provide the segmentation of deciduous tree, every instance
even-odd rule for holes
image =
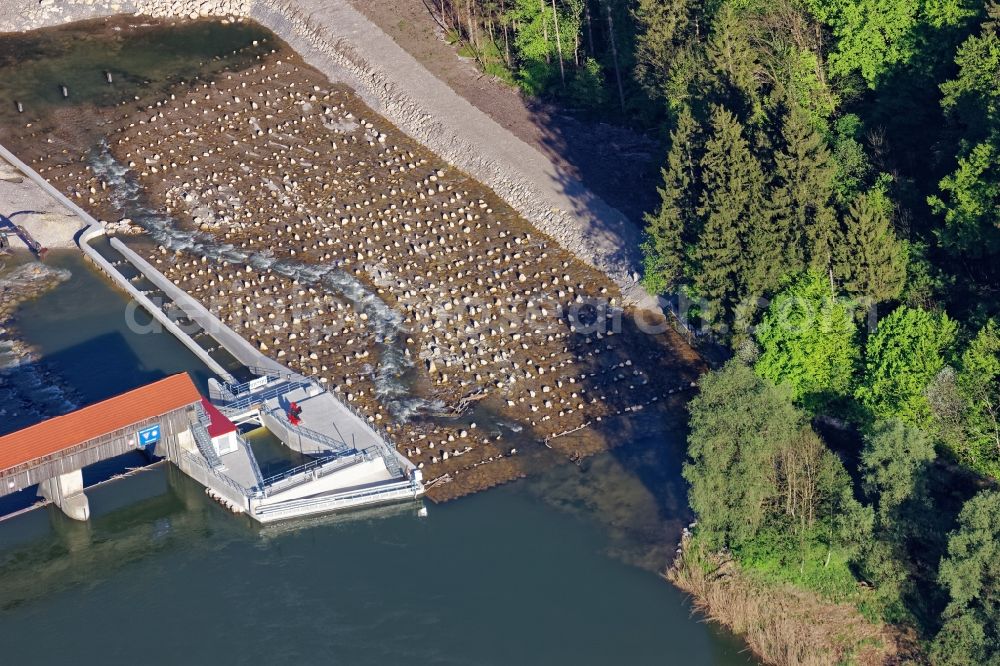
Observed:
[[[761,348],[761,354],[756,366],[757,373],[776,384],[789,386],[795,399],[809,409],[814,410],[841,396],[850,395],[854,374],[860,356],[852,304],[844,299],[838,299],[831,291],[829,282],[821,273],[809,272],[796,279],[774,298],[756,331],[756,336]]]
[[[876,330],[868,340],[865,350],[865,367],[863,379],[856,393],[858,398],[874,417],[884,419],[897,417],[905,422],[920,426],[928,425],[931,414],[926,389],[931,381],[946,364],[946,356],[955,340],[957,325],[944,313],[937,315],[923,310],[901,306],[879,322]]]
[[[996,663],[1000,658],[1000,643],[997,638],[1000,626],[1000,497],[998,491],[982,491],[966,503],[959,515],[958,528],[949,536],[948,553],[941,561],[938,578],[950,595],[950,602],[944,614],[945,623],[934,644],[932,654],[948,664],[977,664]]]

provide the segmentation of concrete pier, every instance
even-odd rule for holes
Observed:
[[[41,482],[38,487],[38,495],[48,500],[57,506],[69,517],[75,520],[82,521],[88,520],[90,516],[89,500],[84,493],[82,470],[75,471],[59,475]]]

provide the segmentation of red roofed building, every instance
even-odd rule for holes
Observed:
[[[197,418],[197,407],[202,400],[201,394],[186,373],[180,373],[114,397],[0,437],[0,496],[26,488],[59,475],[81,469],[88,465],[135,449],[156,446],[162,442],[172,446],[180,433],[186,433],[193,419]]]
[[[236,451],[238,447],[237,436],[237,427],[231,421],[206,399],[202,398],[201,403],[210,420],[207,430],[217,454],[221,456]]]

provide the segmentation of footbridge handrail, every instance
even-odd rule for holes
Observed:
[[[266,413],[275,418],[285,427],[292,431],[312,440],[328,446],[337,451],[347,451],[350,447],[349,443],[339,440],[337,440],[325,434],[314,430],[299,424],[294,424],[289,420],[286,412],[281,407],[273,407],[275,408],[266,409]]]
[[[246,498],[259,498],[264,495],[259,489],[247,488],[217,469],[210,467],[204,459],[188,451],[183,451],[182,455],[185,460],[199,467],[231,489],[237,492],[242,496]]]
[[[286,382],[281,384],[267,387],[262,390],[257,391],[246,394],[231,401],[219,406],[220,411],[230,414],[239,413],[256,404],[262,403],[269,399],[281,396],[291,391],[308,386],[308,382],[292,383],[294,382]]]
[[[391,448],[395,448],[395,444],[393,440],[385,429],[371,421],[368,416],[364,415],[361,411],[338,395],[340,391],[331,391],[331,395],[343,406],[354,415],[366,424],[379,437]]]
[[[376,456],[368,449],[337,455],[333,455],[310,461],[304,464],[264,479],[261,486],[265,497],[271,495],[276,491],[283,491],[297,484],[294,483],[285,485],[278,489],[277,485],[313,471],[311,478],[320,478],[345,467],[356,463],[362,460],[373,460]]]
[[[340,404],[362,421],[376,434],[380,444],[385,450],[383,457],[390,472],[397,476],[402,476],[404,471],[397,457],[395,441],[390,436],[386,430],[372,422],[356,408],[348,402],[340,398],[335,391],[331,394]]]

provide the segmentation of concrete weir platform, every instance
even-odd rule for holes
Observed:
[[[241,386],[213,383],[212,394],[217,409],[236,420],[257,422],[266,428],[291,449],[312,458],[309,462],[270,478],[260,479],[251,449],[243,444],[222,456],[214,476],[224,476],[246,491],[241,498],[235,495],[231,483],[218,488],[209,475],[204,484],[220,495],[233,510],[243,510],[262,523],[349,508],[419,498],[424,492],[420,471],[396,451],[385,436],[319,385],[301,376],[290,375],[267,375]]]
[[[0,156],[15,166],[45,195],[89,228],[77,238],[83,253],[216,372],[211,402],[202,397],[186,375],[178,375],[0,438],[0,496],[38,485],[40,494],[62,508],[72,519],[88,520],[90,508],[82,489],[82,467],[139,448],[151,447],[205,487],[207,493],[235,512],[245,513],[262,523],[375,504],[416,499],[424,493],[421,472],[395,450],[387,435],[315,382],[297,374],[264,355],[128,248],[113,243],[115,250],[163,291],[223,349],[259,377],[241,385],[186,332],[181,330],[164,311],[136,289],[89,241],[104,233],[101,224],[59,192],[33,170],[0,146]],[[312,461],[272,478],[263,478],[253,452],[230,419],[250,419],[267,426],[291,449],[312,457]],[[286,409],[294,401],[303,409],[293,422]]]
[[[63,474],[43,481],[39,485],[39,495],[60,507],[67,516],[76,520],[85,521],[89,519],[90,513],[89,501],[84,492],[82,470],[76,470],[67,474]]]
[[[379,431],[366,427],[364,421],[315,384],[302,377],[265,376],[242,386],[212,384],[217,404],[203,397],[185,372],[0,437],[0,497],[37,486],[39,495],[62,509],[72,519],[88,521],[90,510],[83,483],[83,467],[139,449],[168,460],[205,487],[207,493],[235,513],[244,513],[262,523],[368,505],[416,499],[424,493],[420,471],[404,460]],[[263,478],[253,451],[227,414],[271,424],[280,439],[307,452],[308,462],[271,477]],[[311,428],[283,405],[291,405],[293,397],[309,406],[309,423],[318,427],[327,424],[325,433]],[[332,432],[351,431],[351,438],[334,438]]]

